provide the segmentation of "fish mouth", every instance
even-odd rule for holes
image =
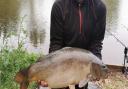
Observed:
[[[14,79],[15,81],[15,82],[19,83],[23,82],[23,77],[19,74],[17,74]]]

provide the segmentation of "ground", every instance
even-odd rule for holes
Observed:
[[[111,72],[108,78],[108,79],[105,80],[105,82],[100,81],[96,83],[103,89],[128,89],[128,78],[125,77],[124,74],[123,74],[120,72],[112,72],[112,74]]]

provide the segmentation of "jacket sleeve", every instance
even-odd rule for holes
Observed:
[[[102,49],[102,45],[103,43],[102,42],[104,38],[106,25],[106,8],[104,4],[103,4],[96,9],[99,9],[95,12],[99,14],[97,14],[96,29],[94,29],[92,38],[90,47],[89,48],[90,51],[95,55],[101,59],[102,59],[101,51]]]
[[[51,52],[59,49],[63,47],[63,21],[62,14],[61,5],[60,7],[59,3],[55,2],[53,5],[51,13],[51,18],[50,33],[50,43],[49,52]]]

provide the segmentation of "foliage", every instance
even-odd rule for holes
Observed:
[[[29,53],[21,47],[16,48],[18,49],[13,49],[11,50],[3,48],[0,53],[0,89],[18,89],[18,84],[15,83],[14,79],[16,72],[17,72],[21,69],[27,67],[31,64],[36,61],[37,57],[37,55],[33,53]]]

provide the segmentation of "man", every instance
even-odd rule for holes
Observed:
[[[52,52],[56,50],[60,49],[64,47],[76,47],[86,49],[90,51],[95,55],[101,59],[102,59],[101,53],[102,47],[102,42],[104,38],[106,22],[106,8],[104,4],[103,4],[101,0],[56,0],[54,4],[53,5],[51,15],[51,20],[50,39],[50,45],[49,52]],[[45,82],[44,84],[42,80],[42,85],[45,85]],[[75,87],[78,88],[78,86]],[[87,85],[86,86],[87,88]]]

